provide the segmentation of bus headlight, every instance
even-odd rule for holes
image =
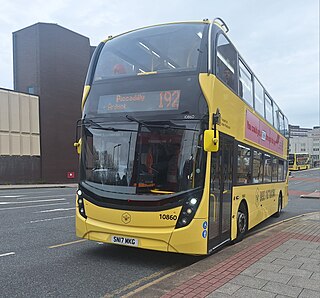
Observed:
[[[179,228],[187,226],[192,220],[193,219],[199,205],[200,201],[199,197],[193,196],[186,200],[183,206],[176,225],[176,228]]]
[[[85,211],[84,205],[84,201],[82,195],[83,194],[81,190],[78,190],[77,193],[78,197],[77,201],[79,213],[85,218],[87,218]]]

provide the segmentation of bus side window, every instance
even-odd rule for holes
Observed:
[[[272,182],[277,182],[278,180],[278,159],[275,157],[273,157],[272,160]]]
[[[235,49],[233,46],[226,38],[223,34],[220,34],[218,38],[217,45],[217,57],[216,74],[219,79],[229,87],[237,94],[237,88],[236,65],[236,60],[237,54]]]
[[[284,161],[279,159],[278,172],[278,181],[284,181],[285,177],[284,173],[285,173]]]
[[[253,183],[262,183],[263,181],[263,154],[255,150],[253,152]]]
[[[238,145],[238,154],[237,169],[236,180],[237,184],[248,184],[252,183],[251,162],[251,152],[250,148],[244,147],[245,146]]]
[[[273,103],[270,97],[266,94],[265,95],[265,118],[269,123],[273,125],[274,124],[273,119],[273,105],[272,105]]]
[[[264,117],[264,90],[262,86],[256,78],[254,78],[254,107],[257,112],[263,117]]]
[[[285,127],[284,118],[283,114],[279,111],[278,115],[279,119],[279,130],[281,134],[285,135]]]
[[[267,154],[264,154],[264,183],[269,183],[271,182],[272,170],[271,156]]]
[[[279,116],[278,118],[279,109],[277,105],[276,106],[275,102],[273,102],[273,106],[274,118],[274,126],[279,132]]]
[[[239,61],[239,96],[243,98],[252,108],[253,106],[253,88],[252,75],[250,71],[244,64],[240,59]]]

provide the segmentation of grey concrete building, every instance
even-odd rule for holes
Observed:
[[[75,128],[76,122],[81,116],[80,108],[83,86],[89,61],[92,53],[89,38],[55,24],[47,23],[37,23],[13,33],[14,89],[17,91],[31,93],[39,96],[40,122],[41,174],[41,181],[46,183],[73,182],[77,180],[78,157],[73,146],[75,138]]]

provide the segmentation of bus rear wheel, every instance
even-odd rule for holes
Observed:
[[[233,243],[236,243],[242,241],[244,237],[247,232],[248,228],[248,212],[246,207],[245,204],[241,203],[237,214],[237,236]]]
[[[276,216],[276,218],[280,217],[281,212],[282,208],[282,196],[280,192],[278,199],[278,207],[277,211],[274,215],[275,218]]]

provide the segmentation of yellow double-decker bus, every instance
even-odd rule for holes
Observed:
[[[75,144],[80,154],[80,178],[76,201],[76,236],[95,241],[161,251],[201,255],[209,254],[226,243],[241,240],[248,230],[272,215],[278,215],[288,202],[287,171],[287,143],[288,120],[227,37],[227,25],[220,19],[209,21],[174,23],[152,26],[108,38],[97,47],[90,63],[85,85],[82,103],[81,135]]]
[[[294,171],[299,170],[303,170],[310,169],[311,161],[311,157],[309,153],[291,153],[293,154],[289,154],[289,170],[293,170]]]

